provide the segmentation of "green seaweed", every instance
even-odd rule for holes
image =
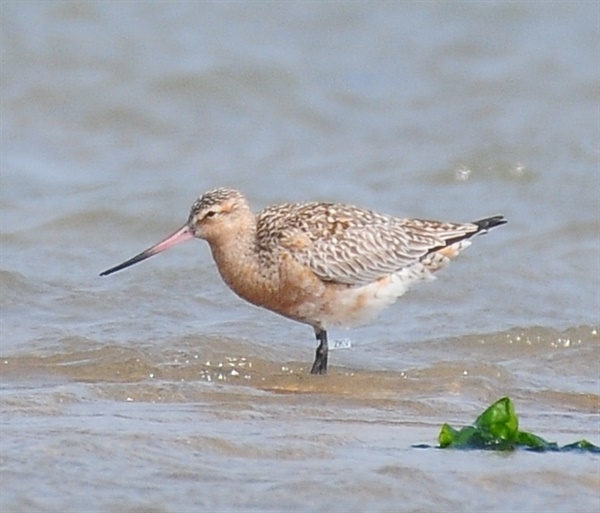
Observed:
[[[460,429],[456,429],[446,423],[442,426],[438,439],[440,448],[465,449],[480,449],[506,451],[510,451],[520,448],[535,451],[576,451],[600,453],[600,448],[586,440],[582,440],[560,447],[555,442],[549,442],[539,436],[518,429],[518,418],[512,400],[508,397],[504,397],[491,405],[475,420],[474,425],[464,427]]]

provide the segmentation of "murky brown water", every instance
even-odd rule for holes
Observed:
[[[374,511],[452,511],[591,512],[600,509],[600,461],[597,455],[459,452],[414,448],[415,443],[435,445],[441,423],[469,424],[488,404],[507,394],[515,401],[522,428],[562,444],[585,438],[600,445],[600,163],[598,84],[600,23],[595,3],[376,4],[370,3],[120,3],[2,2],[0,337],[0,508],[1,512]],[[100,279],[97,273],[159,240],[183,223],[194,197],[219,184],[241,188],[258,208],[278,201],[324,199],[350,202],[396,214],[464,221],[502,212],[510,224],[477,241],[435,281],[409,292],[374,325],[331,333],[332,339],[350,337],[353,347],[332,351],[328,377],[307,375],[315,351],[312,330],[242,303],[221,283],[204,243],[192,242],[120,274]]]

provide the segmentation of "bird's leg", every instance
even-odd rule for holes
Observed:
[[[319,328],[314,328],[317,341],[320,342],[316,350],[316,354],[314,363],[310,372],[312,374],[326,374],[327,370],[328,354],[328,343],[327,334],[326,330]]]

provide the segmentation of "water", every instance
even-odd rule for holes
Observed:
[[[599,12],[597,2],[376,3],[83,3],[3,1],[2,5],[1,296],[1,511],[173,512],[194,511],[564,511],[596,511],[600,505],[599,457],[579,454],[463,453],[415,449],[412,444],[435,444],[441,423],[467,424],[490,402],[508,394],[515,400],[522,427],[562,444],[585,438],[599,445],[600,207]],[[193,241],[117,275],[99,279],[98,273],[158,241],[183,223],[193,199],[207,188],[230,184],[244,191],[257,209],[280,201],[325,199],[353,203],[395,214],[464,221],[502,212],[510,223],[479,240],[433,282],[414,289],[372,326],[330,332],[333,338],[351,338],[353,347],[332,352],[329,375],[322,379],[307,375],[315,351],[312,330],[241,302],[220,281],[205,244]]]

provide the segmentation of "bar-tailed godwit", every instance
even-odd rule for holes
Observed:
[[[205,193],[193,204],[185,225],[165,239],[128,260],[101,273],[104,276],[128,267],[193,237],[207,240],[219,272],[225,282],[237,295],[251,303],[313,327],[318,344],[311,374],[326,374],[328,355],[327,329],[331,326],[350,326],[371,321],[384,309],[405,293],[414,282],[431,279],[435,273],[471,244],[470,239],[506,222],[503,216],[494,216],[470,223],[457,223],[394,217],[349,205],[318,202],[274,205],[254,215],[247,200],[239,191],[228,188],[218,188]]]

